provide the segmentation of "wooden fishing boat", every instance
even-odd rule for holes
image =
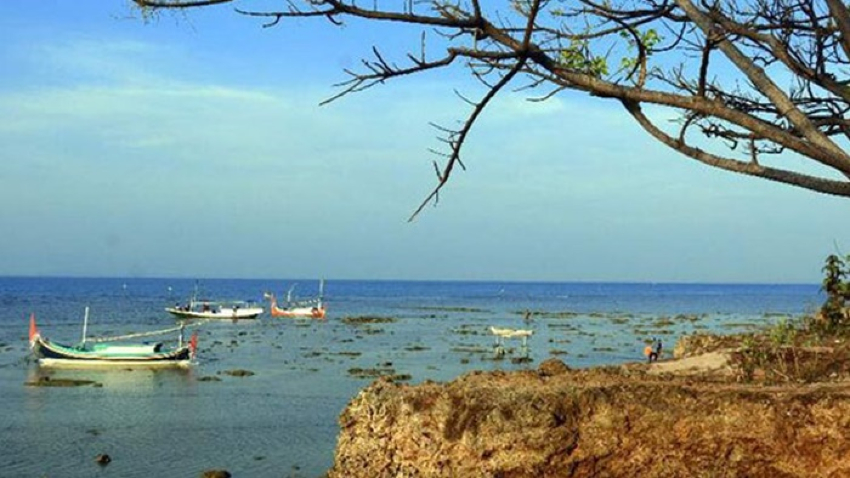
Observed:
[[[196,284],[194,293],[185,305],[176,304],[172,307],[167,307],[165,310],[176,317],[184,319],[229,319],[233,320],[246,319],[255,319],[264,312],[263,308],[250,301],[201,299],[198,298],[198,286]]]
[[[188,342],[183,340],[184,326],[163,330],[114,337],[92,338],[86,337],[88,313],[87,307],[83,330],[83,337],[80,343],[71,345],[59,343],[42,336],[36,324],[35,315],[31,314],[29,336],[30,348],[40,366],[77,368],[94,367],[121,367],[125,368],[142,367],[189,367],[193,362],[197,348],[197,334],[193,333]],[[129,339],[159,335],[179,331],[177,343],[169,346],[164,342],[153,342],[131,343],[122,341]]]
[[[303,318],[323,319],[326,315],[326,308],[323,299],[324,280],[321,280],[319,288],[319,294],[316,298],[304,300],[297,300],[293,299],[293,292],[297,284],[293,284],[287,292],[287,298],[285,303],[282,307],[277,303],[276,296],[270,292],[266,292],[264,296],[270,303],[270,315],[274,317]]]
[[[184,306],[177,304],[173,307],[169,307],[164,310],[177,317],[185,319],[231,319],[235,320],[244,319],[255,319],[264,312],[263,308],[246,301],[192,300]]]

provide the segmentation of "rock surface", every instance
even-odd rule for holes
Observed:
[[[574,371],[552,358],[535,370],[516,372],[474,372],[444,384],[428,382],[418,385],[407,385],[379,379],[356,396],[340,416],[341,429],[333,468],[328,473],[329,478],[478,477],[522,478],[543,477],[850,477],[850,382],[841,380],[808,384],[773,385],[738,383],[722,374],[693,375],[693,368],[642,364]],[[706,362],[728,369],[727,356],[714,356]]]
[[[231,478],[232,475],[226,470],[206,470],[201,473],[201,478]]]

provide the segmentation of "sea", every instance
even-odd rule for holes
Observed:
[[[255,320],[194,322],[184,324],[199,335],[197,364],[187,370],[53,370],[40,367],[28,353],[28,318],[34,314],[42,334],[58,342],[80,342],[87,308],[86,337],[129,334],[173,327],[179,323],[164,308],[186,301],[197,290],[209,297],[262,302],[264,291],[307,299],[319,294],[319,279],[203,279],[0,277],[0,477],[193,477],[213,468],[227,470],[235,477],[321,477],[333,464],[340,412],[379,373],[412,384],[429,381],[447,382],[472,371],[532,369],[553,356],[575,368],[643,361],[642,349],[649,340],[660,339],[664,346],[661,359],[669,358],[676,340],[686,334],[746,332],[814,312],[825,299],[818,284],[703,284],[558,282],[325,280],[323,293],[328,312],[325,320],[274,318],[265,313]],[[97,386],[45,387],[26,385],[43,377],[94,380]],[[497,341],[490,327],[532,330],[524,344],[520,338]],[[101,466],[94,458],[107,453],[112,462]]]

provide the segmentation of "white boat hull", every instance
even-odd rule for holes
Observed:
[[[137,360],[112,360],[106,361],[41,358],[37,360],[40,367],[51,368],[66,368],[71,369],[90,368],[94,369],[99,368],[120,368],[124,369],[141,368],[148,369],[157,368],[190,368],[193,364],[192,360],[166,361],[151,361],[141,362]]]
[[[165,310],[173,315],[181,318],[194,319],[248,319],[255,319],[264,312],[264,309],[259,307],[249,307],[245,308],[240,308],[232,309],[224,308],[214,311],[200,311],[186,310],[178,308],[166,308]]]

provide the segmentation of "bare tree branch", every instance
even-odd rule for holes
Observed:
[[[674,139],[655,126],[642,112],[637,102],[623,101],[624,105],[641,126],[654,137],[664,144],[687,156],[707,165],[733,172],[757,177],[791,185],[806,184],[808,188],[822,190],[831,194],[846,196],[850,195],[850,184],[844,181],[832,181],[808,175],[761,166],[757,161],[745,162],[720,157],[706,152],[698,148],[689,146],[681,139]]]
[[[546,92],[529,99],[540,102],[565,93],[580,93],[621,102],[634,120],[654,139],[699,162],[727,171],[778,182],[826,194],[850,197],[850,119],[850,13],[844,0],[572,0],[568,2],[545,0],[514,0],[495,2],[434,0],[366,3],[353,0],[285,0],[286,8],[277,11],[237,9],[245,17],[264,19],[266,28],[291,18],[326,19],[337,27],[349,19],[403,24],[423,32],[398,65],[386,45],[372,46],[372,55],[355,70],[345,70],[349,78],[335,86],[341,89],[322,104],[394,79],[450,67],[464,68],[488,90],[476,103],[457,93],[473,110],[459,129],[438,128],[440,141],[449,153],[430,150],[446,162],[436,167],[437,185],[410,218],[414,219],[428,203],[435,202],[457,165],[464,168],[460,153],[474,124],[495,96],[512,82],[520,81],[515,91],[529,92],[540,87]],[[140,8],[177,9],[218,5],[231,0],[133,0]],[[681,117],[678,130],[651,121],[642,111],[648,104],[669,109]],[[436,33],[441,54],[426,54],[425,30]],[[690,135],[699,135],[706,140],[706,151],[688,143]],[[783,154],[797,154],[805,160],[800,167],[782,159]]]
[[[204,7],[231,2],[234,0],[197,0],[193,1],[189,0],[133,0],[139,7],[162,8],[189,8]]]

